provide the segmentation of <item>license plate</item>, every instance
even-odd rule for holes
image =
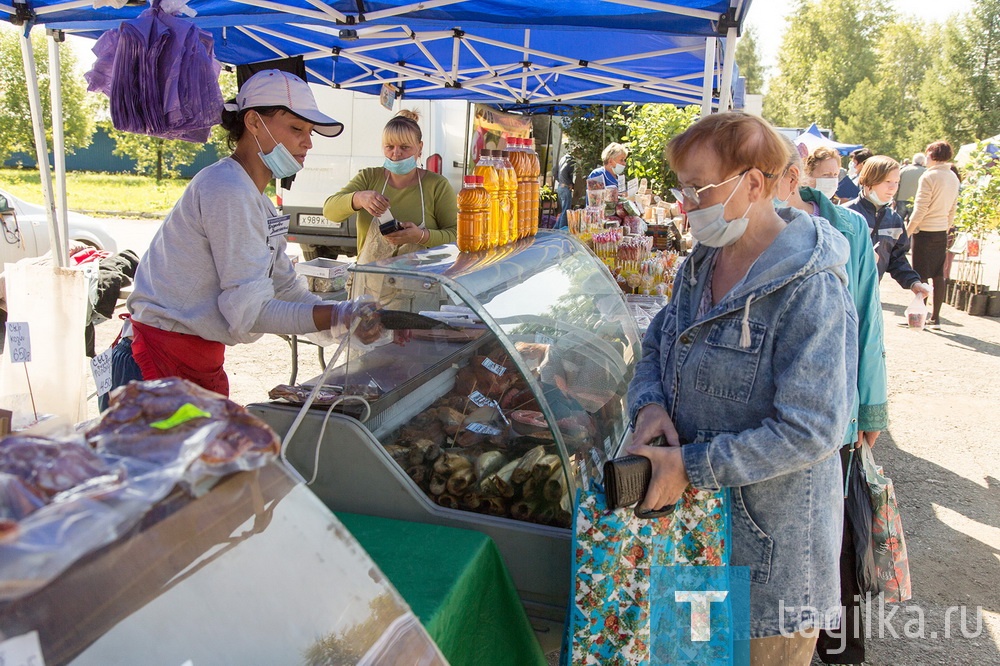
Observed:
[[[321,215],[307,214],[298,214],[298,224],[302,227],[321,227],[339,229],[342,227],[343,222],[336,222],[328,219]]]

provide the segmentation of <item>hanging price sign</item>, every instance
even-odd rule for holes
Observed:
[[[26,363],[31,361],[31,351],[29,327],[28,322],[7,322],[7,346],[12,363]]]

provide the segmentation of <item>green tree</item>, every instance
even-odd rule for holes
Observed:
[[[875,47],[884,28],[892,22],[893,12],[886,0],[799,0],[788,20],[788,25],[778,55],[778,74],[771,79],[764,103],[764,116],[779,126],[803,127],[813,122],[832,128],[841,117],[840,104],[864,79],[875,80],[877,57]]]
[[[35,144],[18,30],[5,25],[0,28],[0,162],[18,151],[35,156]],[[77,74],[77,62],[71,48],[60,48],[63,119],[66,151],[71,152],[89,145],[94,129],[94,111],[88,99],[82,77]],[[50,79],[48,67],[48,47],[43,31],[35,29],[31,35],[48,145],[52,149]]]
[[[993,135],[1000,131],[1000,0],[977,0],[973,7],[972,14],[966,24],[966,32],[971,68],[969,72],[970,85],[972,93],[971,103],[972,107],[971,129],[975,138],[982,139]]]
[[[174,178],[179,176],[179,169],[192,163],[207,145],[179,140],[170,140],[139,134],[117,130],[108,122],[105,127],[109,135],[115,142],[114,155],[135,159],[137,173],[154,177],[158,183],[165,178]]]
[[[898,87],[887,81],[876,83],[866,78],[858,84],[852,92],[839,106],[840,118],[836,119],[834,126],[835,135],[853,143],[861,143],[877,154],[898,155],[896,148],[896,137],[906,138],[906,119],[898,103],[899,92]]]
[[[937,52],[925,75],[920,94],[921,110],[914,127],[914,143],[922,149],[931,141],[944,139],[956,146],[969,142],[975,137],[975,121],[970,102],[973,98],[972,81],[969,73],[973,70],[971,50],[966,33],[967,27],[965,22],[953,18],[946,23],[940,32]]]
[[[597,105],[583,107],[575,107],[563,120],[563,131],[568,139],[570,153],[576,162],[578,175],[586,176],[591,170],[602,165],[601,154],[608,143],[625,141],[627,126],[620,107]]]
[[[956,146],[994,135],[1000,130],[1000,0],[977,0],[970,14],[960,19],[953,19],[946,24],[933,65],[928,71],[921,90],[924,113],[916,127],[914,141],[922,147],[931,141],[944,139]]]
[[[986,233],[1000,229],[1000,161],[987,152],[985,143],[979,143],[971,155],[965,171],[965,182],[960,192],[957,208],[956,221],[961,228],[972,233],[976,238],[983,238]]]
[[[839,105],[840,118],[835,121],[834,129],[837,136],[849,141],[864,144],[876,153],[903,157],[921,149],[914,140],[914,127],[922,112],[920,101],[920,89],[932,59],[931,35],[935,33],[911,18],[888,25],[876,46],[877,59],[876,78],[862,80]]]
[[[687,129],[697,118],[701,110],[698,106],[678,107],[671,104],[648,104],[639,106],[629,105],[615,109],[613,113],[619,116],[618,120],[626,126],[625,141],[630,147],[630,155],[627,175],[631,178],[647,178],[652,191],[661,194],[677,183],[675,175],[667,163],[665,153],[667,144],[673,137]]]
[[[740,75],[746,78],[746,92],[752,94],[762,93],[765,77],[765,69],[761,63],[757,32],[755,26],[746,29],[738,42],[735,55],[736,62]]]

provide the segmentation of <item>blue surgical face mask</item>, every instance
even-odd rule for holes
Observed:
[[[417,168],[417,161],[415,156],[412,156],[399,161],[395,161],[385,157],[384,168],[394,174],[402,176],[407,174]]]
[[[625,164],[623,164],[619,163],[614,166],[614,171],[616,175],[622,175],[625,171]]]
[[[724,216],[725,207],[734,195],[745,177],[745,172],[736,187],[725,202],[702,209],[687,212],[687,219],[690,226],[692,237],[700,243],[710,247],[722,247],[736,242],[745,232],[749,221],[746,216],[750,209],[750,205],[742,217],[727,222]]]
[[[268,167],[272,174],[277,179],[282,179],[293,175],[302,169],[303,165],[299,163],[286,147],[282,143],[275,141],[275,148],[269,153],[264,153],[259,142],[254,136],[256,142],[257,140],[259,150],[258,154],[264,164]],[[261,122],[267,131],[273,142],[274,139],[261,116]]]

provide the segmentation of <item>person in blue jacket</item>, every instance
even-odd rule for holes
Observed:
[[[602,152],[602,166],[594,169],[588,176],[588,178],[604,178],[605,187],[619,186],[619,177],[625,173],[628,154],[628,149],[623,145],[619,143],[610,143]]]
[[[849,209],[835,205],[816,188],[817,180],[826,185],[835,180],[840,158],[830,148],[820,147],[808,155],[805,166],[796,148],[790,145],[790,164],[778,182],[777,201],[825,219],[848,240],[851,251],[846,267],[848,286],[858,317],[858,358],[856,394],[851,419],[840,451],[845,476],[851,461],[851,451],[863,441],[872,446],[880,432],[888,427],[886,367],[878,273],[867,224],[862,216]],[[859,600],[866,592],[859,588],[853,539],[859,532],[852,523],[850,513],[844,512],[845,527],[840,558],[841,602],[845,609],[840,631],[819,633],[816,649],[824,663],[857,664],[865,661],[865,628]]]
[[[732,512],[731,565],[747,567],[750,578],[750,662],[808,665],[816,643],[816,629],[836,629],[840,620],[839,556],[842,537],[843,489],[839,455],[857,391],[858,320],[847,286],[848,241],[826,221],[789,207],[775,208],[772,199],[789,158],[784,138],[762,118],[742,113],[718,113],[703,118],[668,143],[668,161],[677,174],[691,232],[698,244],[679,269],[670,303],[651,321],[627,396],[634,432],[629,452],[651,459],[652,479],[640,509],[660,508],[677,502],[687,486],[712,491],[728,488]],[[647,445],[662,434],[668,446]]]
[[[919,274],[912,268],[907,257],[910,246],[910,240],[903,220],[890,206],[898,188],[900,168],[898,163],[889,156],[877,155],[866,160],[861,168],[858,181],[860,188],[860,195],[842,205],[862,215],[869,226],[871,240],[878,258],[877,262],[879,279],[887,272],[903,287],[925,298],[931,294],[931,288],[921,281]]]

